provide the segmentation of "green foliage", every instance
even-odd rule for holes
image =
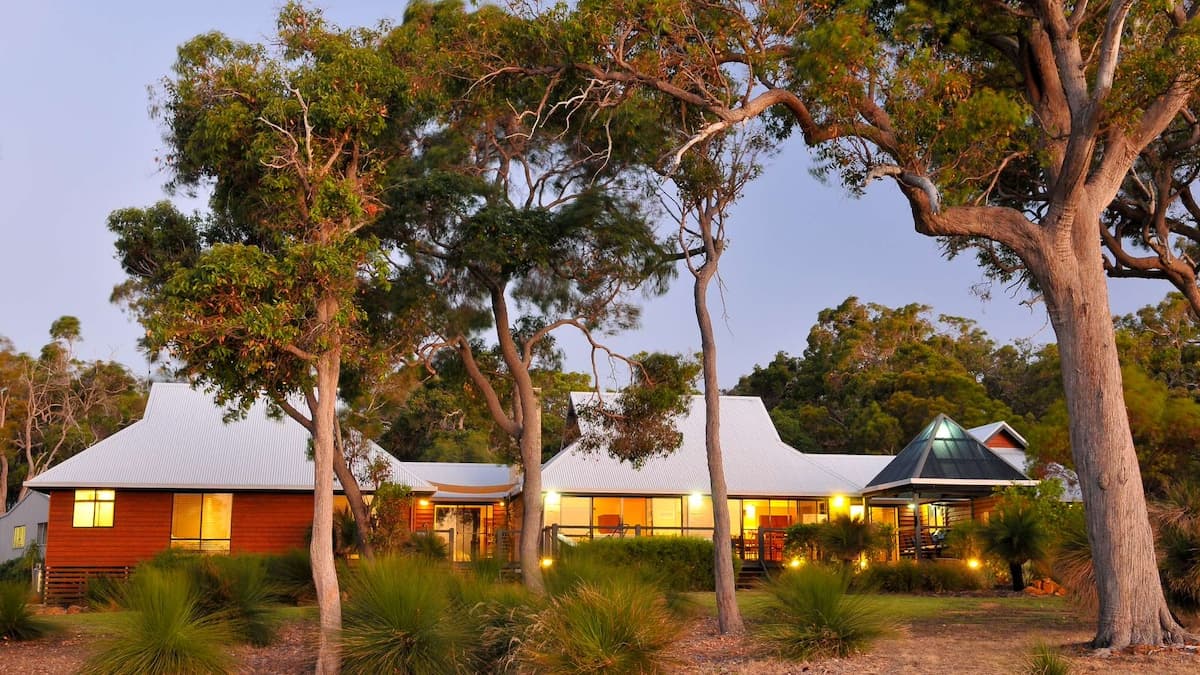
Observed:
[[[452,582],[447,572],[414,559],[386,557],[373,562],[363,562],[348,582],[349,599],[345,603],[341,641],[344,671],[348,673],[406,673],[435,675],[469,669],[471,638],[462,607],[452,601]]]
[[[93,610],[114,610],[125,605],[127,601],[126,596],[128,589],[128,580],[105,575],[88,576],[84,586],[83,599],[86,605]]]
[[[185,573],[179,570],[169,571],[148,567],[138,571],[132,579],[127,597],[130,610],[114,628],[112,637],[101,644],[100,648],[85,664],[81,672],[91,675],[226,673],[230,666],[230,655],[227,648],[233,637],[227,626],[217,616],[205,616],[200,607],[196,589]]]
[[[433,532],[417,532],[408,537],[401,549],[405,553],[429,561],[445,561],[448,557],[447,542]]]
[[[901,560],[893,562],[872,564],[852,579],[853,587],[860,590],[893,593],[936,593],[981,590],[990,585],[985,570],[971,570],[962,560],[930,561],[918,563],[911,560]]]
[[[1038,642],[1026,657],[1026,668],[1025,672],[1029,675],[1068,675],[1071,671],[1070,663],[1059,650],[1045,643]]]
[[[812,561],[819,560],[818,546],[822,523],[797,523],[788,527],[785,535],[784,556],[790,559],[797,557]]]
[[[986,550],[987,544],[985,526],[977,520],[968,520],[956,524],[950,528],[945,540],[946,551],[949,556],[960,560],[981,559]]]
[[[277,595],[277,599],[296,605],[310,603],[316,598],[309,551],[302,549],[294,549],[285,553],[266,556],[266,567],[268,583]]]
[[[371,544],[377,552],[384,554],[400,551],[409,539],[409,521],[412,504],[411,489],[407,486],[385,481],[377,487],[372,504],[372,525],[370,535]]]
[[[847,594],[849,575],[843,571],[827,569],[817,565],[806,565],[798,569],[786,571],[765,587],[771,598],[771,620],[760,629],[763,636],[788,658],[805,659],[827,657],[843,657],[865,648],[884,631],[883,617],[862,598]]]
[[[29,584],[5,581],[0,583],[0,638],[7,640],[31,640],[42,636],[53,630],[53,625],[42,617],[35,614],[28,605],[30,594]]]
[[[568,592],[552,597],[548,607],[534,615],[513,658],[523,671],[542,673],[645,673],[669,670],[673,663],[666,654],[682,631],[682,625],[669,611],[661,595],[654,586],[628,581],[597,584],[584,581]]]
[[[1019,591],[1024,588],[1022,566],[1028,562],[1042,562],[1048,558],[1052,541],[1052,532],[1046,518],[1044,509],[1040,508],[1036,500],[1015,492],[1010,492],[999,502],[984,531],[987,551],[1009,565],[1013,590]]]
[[[714,582],[713,559],[713,545],[710,540],[688,537],[632,537],[628,538],[604,538],[582,543],[565,552],[563,560],[553,569],[553,576],[561,577],[587,565],[595,566],[603,574],[613,573],[617,570],[628,570],[646,581],[673,591],[712,591]]]
[[[1152,521],[1156,527],[1159,568],[1169,600],[1178,607],[1194,610],[1200,606],[1200,488],[1194,483],[1183,483],[1168,490],[1166,500],[1151,505]]]
[[[823,552],[835,560],[848,564],[853,562],[863,555],[885,550],[891,545],[891,532],[861,518],[852,518],[848,515],[840,515],[820,525],[818,532],[818,542]]]
[[[267,561],[262,556],[250,555],[204,556],[189,571],[199,591],[200,610],[207,615],[218,616],[224,620],[237,638],[256,646],[264,646],[274,641],[277,631],[277,624],[270,604],[277,595],[269,580]]]

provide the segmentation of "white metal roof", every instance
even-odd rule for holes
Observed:
[[[1028,448],[1028,441],[1014,429],[1004,421],[999,421],[968,429],[968,432],[986,445],[990,439],[1002,430],[1007,432],[1024,448]],[[1023,470],[1023,466],[1018,468]]]
[[[827,454],[822,453],[805,453],[805,457],[831,471],[848,479],[857,486],[856,493],[864,487],[894,459],[894,455]]]
[[[255,404],[244,419],[225,423],[223,410],[209,394],[180,383],[155,383],[152,387],[143,419],[26,482],[30,488],[124,488],[201,490],[313,490],[314,464],[308,456],[310,435],[301,425],[287,417],[272,418],[264,401]],[[434,492],[434,487],[404,467],[401,463],[372,442],[370,451],[389,460],[392,481],[409,485],[415,492]]]
[[[862,486],[782,442],[764,406],[758,397],[721,396],[721,437],[728,491],[731,496],[818,496],[838,494],[855,495]],[[544,490],[571,493],[644,494],[710,493],[705,444],[703,396],[692,396],[688,414],[679,420],[678,427],[683,436],[681,447],[668,456],[649,459],[640,470],[603,452],[583,453],[575,442],[543,465],[542,480]],[[598,402],[595,393],[572,393],[572,403],[576,408]]]

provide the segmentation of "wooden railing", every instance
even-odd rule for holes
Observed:
[[[42,591],[45,604],[77,604],[83,600],[88,580],[95,577],[107,577],[126,581],[132,568],[127,566],[90,567],[46,566]]]

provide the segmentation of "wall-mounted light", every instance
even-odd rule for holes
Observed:
[[[700,507],[703,503],[703,495],[698,492],[694,492],[689,495],[688,501],[690,506],[696,508]]]
[[[837,509],[842,509],[846,504],[846,498],[841,495],[834,495],[831,500],[831,504],[832,508]]]
[[[551,491],[545,494],[545,502],[547,506],[554,506],[559,504],[561,500],[561,496],[559,492]]]
[[[978,569],[981,565],[981,561],[975,558],[967,559],[967,566],[971,569]]]
[[[540,560],[540,566],[543,568],[550,568],[554,563],[552,558],[547,557]]]
[[[426,507],[430,505],[430,501],[427,499],[420,499],[418,503],[421,507]]]

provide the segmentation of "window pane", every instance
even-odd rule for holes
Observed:
[[[678,528],[682,526],[682,509],[680,497],[671,498],[652,498],[651,514],[652,524],[655,528],[672,527]]]
[[[115,501],[115,490],[98,490],[95,492],[97,501]]]
[[[200,535],[202,539],[221,539],[226,540],[230,539],[232,497],[231,493],[204,494],[203,511],[203,521]]]
[[[96,490],[75,490],[75,498],[76,502],[81,501],[95,501]]]
[[[565,496],[561,498],[560,508],[561,517],[560,524],[564,526],[588,526],[591,522],[591,502],[590,498],[584,497],[567,497]]]
[[[711,533],[702,531],[695,531],[694,528],[713,528],[713,521],[711,497],[707,496],[703,496],[697,499],[690,496],[687,498],[688,504],[688,518],[687,527],[694,530],[688,532],[689,536],[695,536],[702,537],[711,536]]]
[[[593,520],[592,524],[600,527],[602,532],[608,534],[612,533],[616,527],[622,523],[621,512],[621,498],[595,497],[593,501]]]
[[[647,500],[644,498],[633,498],[627,497],[622,499],[622,516],[624,524],[630,526],[640,525],[644,526],[648,524],[646,514],[646,504]]]
[[[76,500],[74,507],[73,527],[94,527],[95,502],[91,501],[80,501]]]
[[[172,523],[172,538],[181,539],[198,539],[201,535],[201,515],[202,495],[196,494],[174,494],[174,501]]]
[[[26,541],[26,526],[16,526],[13,531],[13,535],[12,548],[24,548]]]
[[[95,522],[95,527],[112,527],[114,518],[114,502],[105,502],[101,501],[96,503]]]

